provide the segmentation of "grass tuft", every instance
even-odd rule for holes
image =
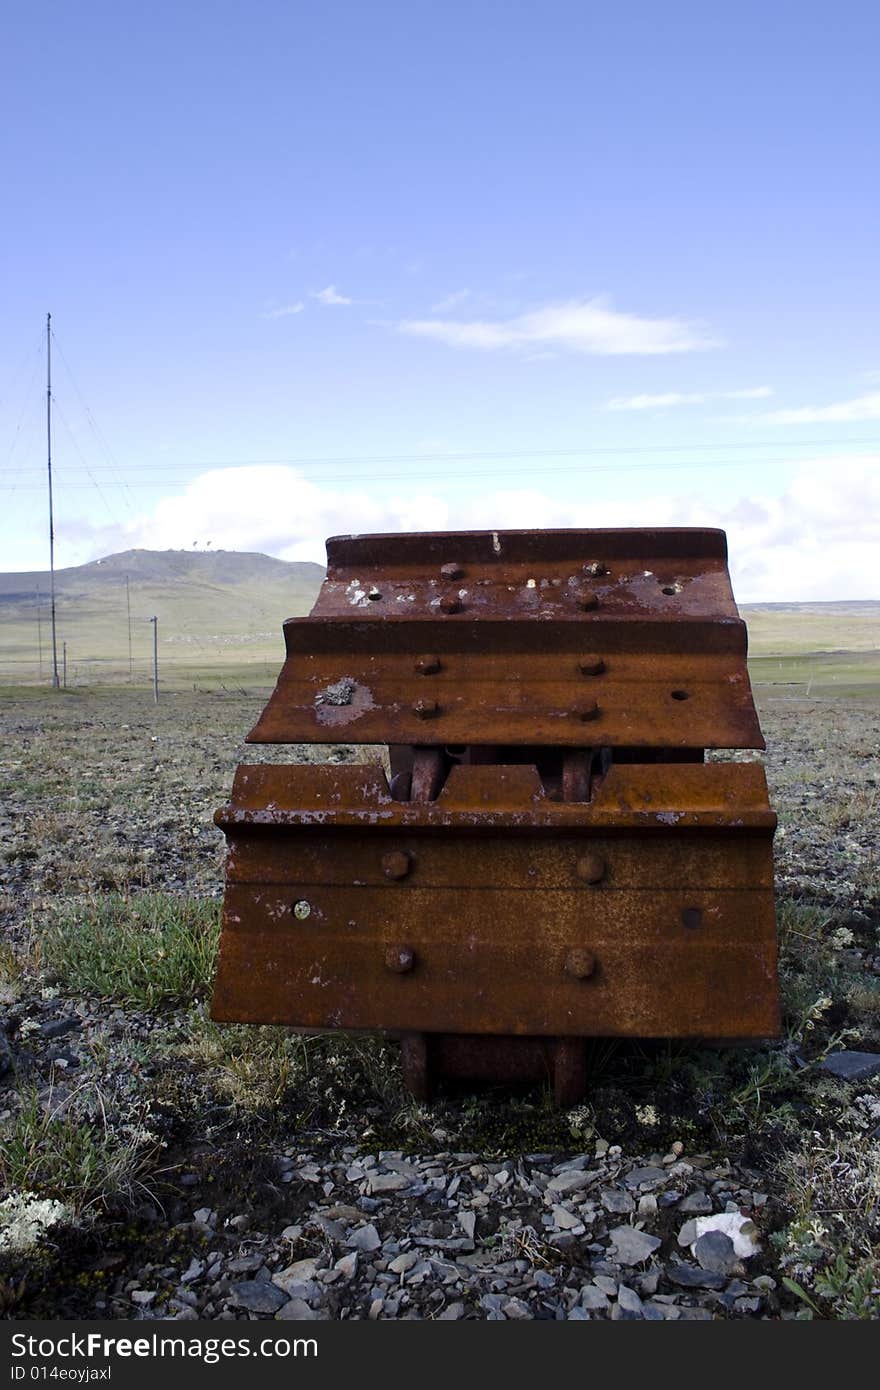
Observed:
[[[97,995],[123,1005],[146,1009],[167,1007],[201,998],[209,991],[214,969],[219,931],[220,904],[214,900],[186,899],[166,894],[109,895],[64,903],[55,922],[37,938],[41,960],[74,992]]]
[[[157,1137],[140,1125],[114,1125],[108,1117],[103,1096],[96,1086],[84,1086],[58,1100],[28,1085],[20,1092],[18,1108],[0,1129],[0,1184],[6,1192],[36,1193],[59,1200],[78,1218],[93,1209],[151,1194],[144,1177],[161,1144]]]

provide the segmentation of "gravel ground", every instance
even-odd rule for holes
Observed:
[[[64,699],[7,699],[0,776],[0,903],[5,941],[27,955],[25,971],[0,996],[9,1048],[0,1122],[14,1114],[16,1088],[25,1081],[39,1087],[44,1105],[63,1112],[95,1082],[121,1130],[137,1134],[162,1182],[121,1211],[108,1204],[47,1232],[36,1256],[4,1252],[6,1317],[271,1318],[665,1319],[788,1318],[804,1307],[784,1284],[786,1265],[773,1238],[790,1220],[765,1125],[759,1143],[747,1124],[713,1139],[712,1125],[671,1102],[678,1084],[674,1063],[664,1086],[657,1083],[656,1057],[647,1086],[631,1083],[642,1061],[628,1056],[625,1104],[609,1085],[578,1113],[549,1118],[533,1097],[528,1121],[548,1146],[540,1152],[506,1137],[464,1147],[479,1127],[463,1123],[459,1101],[433,1107],[357,1103],[358,1084],[316,1072],[308,1085],[334,1101],[242,1116],[227,1105],[209,1075],[168,1060],[191,1022],[186,1010],[154,1014],[72,994],[43,970],[34,939],[59,906],[84,894],[141,891],[218,897],[222,888],[222,838],[211,822],[239,761],[287,761],[300,754],[354,761],[363,751],[247,749],[240,740],[262,706],[262,696],[168,696],[157,709],[139,691],[87,698],[77,691]],[[877,773],[880,709],[852,701],[787,702],[769,698],[761,711],[772,802],[780,814],[776,876],[781,896],[829,912],[847,967],[871,977],[878,971]],[[828,1111],[869,1132],[877,1082],[852,1090],[834,1081]],[[520,1100],[493,1092],[475,1108],[519,1115]],[[877,1047],[874,1017],[846,1045]],[[805,1031],[785,1055],[787,1065],[807,1051]],[[822,1122],[817,1113],[798,1121],[804,1131]]]

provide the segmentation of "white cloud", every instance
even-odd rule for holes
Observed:
[[[305,309],[305,305],[302,300],[264,312],[261,316],[265,319],[272,320],[301,313]]]
[[[553,304],[504,320],[404,320],[395,325],[401,333],[443,342],[450,346],[483,350],[524,349],[538,347],[563,348],[571,351],[596,355],[660,355],[704,350],[722,345],[700,325],[677,319],[648,318],[616,311],[605,296],[587,300],[575,300]]]
[[[606,408],[615,411],[638,411],[650,409],[660,409],[686,405],[695,405],[721,399],[762,399],[774,395],[773,388],[764,386],[746,389],[687,393],[675,392],[656,394],[644,394],[625,397],[615,397],[607,402]]]
[[[763,423],[777,424],[822,423],[846,423],[880,419],[880,391],[870,393],[845,401],[824,406],[777,410],[749,418]]]
[[[312,292],[311,297],[323,304],[327,306],[345,306],[353,304],[354,300],[341,294],[337,289],[336,286],[331,284],[319,291]]]
[[[195,478],[181,495],[163,499],[151,513],[122,528],[91,529],[92,556],[130,547],[190,549],[193,536],[212,536],[212,548],[263,551],[288,560],[323,560],[326,536],[351,532],[554,527],[720,526],[728,532],[734,587],[738,601],[796,601],[880,597],[877,558],[880,546],[880,455],[824,458],[795,476],[782,494],[740,494],[721,504],[707,502],[695,495],[658,489],[650,496],[621,469],[616,499],[564,502],[537,487],[499,487],[469,498],[449,500],[429,482],[401,486],[392,497],[377,497],[373,487],[327,486],[302,478],[289,466],[260,466],[212,470]]]

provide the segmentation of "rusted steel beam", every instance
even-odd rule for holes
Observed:
[[[576,1101],[586,1085],[584,1039],[594,1036],[758,1038],[779,1031],[771,839],[776,825],[760,765],[704,763],[707,747],[763,747],[746,668],[746,634],[730,589],[723,532],[680,530],[493,532],[333,539],[328,544],[328,574],[311,616],[285,623],[287,662],[250,741],[388,743],[392,784],[378,766],[257,765],[238,768],[230,801],[214,817],[228,838],[226,899],[213,1007],[215,1019],[283,1023],[299,1028],[383,1029],[400,1036],[405,1079],[415,1095],[426,1098],[438,1076],[545,1078],[560,1105]]]

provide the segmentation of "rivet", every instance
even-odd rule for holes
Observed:
[[[406,973],[413,969],[415,962],[415,952],[410,948],[403,945],[391,945],[386,948],[384,956],[386,968],[395,973]]]
[[[575,948],[568,953],[565,963],[565,972],[576,979],[588,979],[595,973],[597,963],[595,955],[586,948]]]
[[[309,902],[305,900],[300,900],[295,903],[293,907],[294,916],[299,920],[306,920],[310,915],[311,911],[311,907]]]
[[[703,923],[703,917],[701,909],[693,907],[689,907],[682,910],[682,922],[685,927],[689,929],[696,929],[701,927]]]
[[[394,880],[404,879],[409,873],[412,866],[412,858],[408,851],[390,851],[381,857],[381,864],[382,871],[385,877]]]
[[[599,883],[606,874],[606,862],[600,854],[594,851],[590,851],[580,856],[576,864],[576,872],[578,877],[587,883]]]
[[[441,566],[440,573],[442,578],[450,580],[456,580],[464,577],[465,572],[462,566],[454,561]]]
[[[593,720],[597,718],[599,714],[599,706],[594,700],[581,706],[577,711],[577,717],[584,722]]]
[[[462,606],[461,600],[458,596],[452,595],[444,595],[439,602],[439,607],[441,611],[447,614],[457,613],[461,610]]]
[[[588,656],[581,658],[578,662],[578,670],[584,675],[601,675],[606,669],[606,664],[603,658],[596,656]]]
[[[583,566],[583,572],[590,577],[600,577],[608,574],[607,566],[598,561],[593,561]]]
[[[436,717],[440,712],[438,702],[430,700],[420,700],[413,703],[411,707],[411,712],[421,719],[428,719]]]
[[[417,658],[414,664],[416,672],[423,675],[427,675],[437,673],[441,668],[441,662],[438,656],[431,654],[426,654]]]
[[[577,603],[580,608],[585,611],[592,611],[599,607],[599,600],[596,594],[588,593],[586,594],[580,594],[577,599]]]

